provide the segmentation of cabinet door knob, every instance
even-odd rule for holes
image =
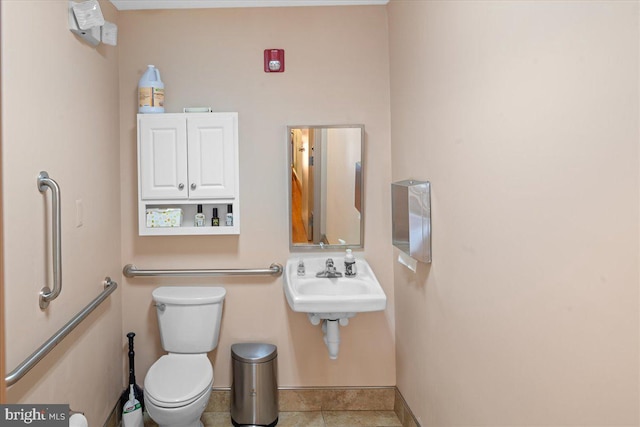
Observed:
[[[194,183],[193,182],[190,186],[191,190],[195,190],[196,188],[196,184]]]
[[[181,183],[178,185],[178,189],[180,190],[183,190],[184,189],[184,185],[185,184]]]

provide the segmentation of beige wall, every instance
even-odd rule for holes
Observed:
[[[433,224],[433,265],[421,265],[415,275],[399,265],[394,268],[397,334],[397,382],[400,390],[424,426],[483,425],[639,425],[638,360],[639,329],[638,256],[638,92],[638,2],[422,2],[393,0],[389,6],[393,179],[426,179],[432,182]]]
[[[383,285],[390,302],[387,312],[358,315],[343,331],[339,360],[329,361],[320,328],[311,326],[304,314],[291,312],[284,297],[281,278],[125,279],[123,289],[123,330],[138,333],[136,351],[140,380],[154,361],[162,354],[154,311],[151,306],[151,291],[159,285],[209,284],[226,286],[227,291],[219,347],[211,357],[214,363],[215,387],[230,386],[230,344],[245,341],[263,341],[278,345],[279,380],[282,386],[362,385],[395,385],[393,290],[391,267],[389,184],[391,175],[389,131],[388,50],[385,7],[320,7],[121,12],[119,18],[122,215],[122,261],[143,268],[265,268],[275,261],[284,264],[289,256],[287,206],[286,125],[313,124],[364,124],[367,132],[366,169],[366,248],[364,252]],[[216,111],[237,111],[239,115],[239,143],[242,222],[240,236],[137,237],[136,212],[136,85],[147,64],[157,65],[166,87],[166,112],[180,112],[184,106],[211,106]],[[263,72],[263,49],[282,48],[286,51],[286,71],[280,75]]]
[[[2,1],[2,150],[5,292],[3,310],[6,320],[7,372],[11,370],[102,291],[102,280],[107,275],[120,282],[120,223],[117,49],[104,46],[94,49],[79,41],[67,28],[67,1],[16,1]],[[69,403],[74,410],[85,412],[91,425],[102,425],[117,399],[121,386],[121,305],[119,289],[28,374],[8,391],[7,400],[11,403]],[[60,297],[42,312],[38,305],[39,290],[51,280],[50,243],[45,237],[50,225],[51,191],[44,196],[36,189],[36,177],[41,170],[47,170],[61,187],[63,288]],[[82,200],[84,207],[84,224],[80,229],[75,226],[75,200]],[[103,2],[101,6],[108,20],[117,21],[116,11],[110,3]]]
[[[219,348],[213,355],[217,388],[229,386],[229,346],[236,341],[260,340],[278,344],[281,386],[392,385],[397,384],[423,425],[638,425],[638,416],[638,231],[638,5],[633,2],[424,2],[394,0],[389,7],[206,10],[116,13],[110,4],[102,3],[108,19],[119,23],[119,46],[91,49],[66,30],[66,1],[2,1],[2,112],[5,296],[7,362],[9,371],[102,290],[99,282],[107,274],[119,281],[121,264],[132,262],[144,268],[261,267],[287,260],[286,125],[363,123],[367,131],[365,183],[366,255],[381,280],[390,302],[387,312],[359,315],[343,331],[339,360],[329,361],[319,329],[289,309],[283,296],[281,278],[185,279],[131,279],[39,365],[7,393],[8,402],[61,402],[87,413],[91,425],[101,425],[120,392],[124,331],[136,331],[138,383],[161,351],[149,292],[159,284],[221,284],[228,289]],[[242,198],[242,234],[238,237],[136,237],[135,88],[147,63],[159,66],[167,88],[167,111],[180,111],[183,106],[206,105],[240,114],[240,175]],[[406,178],[429,179],[433,184],[434,262],[414,275],[397,264],[391,274],[389,182]],[[44,196],[35,190],[35,175],[46,168],[62,187],[64,294],[44,313],[37,307],[37,294],[49,275]],[[262,70],[262,50],[275,47],[287,49],[285,74],[265,74]],[[84,227],[75,228],[75,200],[84,203]],[[394,316],[397,322],[397,348],[394,353]],[[389,103],[393,130],[390,144]]]

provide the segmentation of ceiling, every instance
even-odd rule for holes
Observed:
[[[340,6],[363,5],[382,5],[387,4],[389,0],[110,0],[118,10],[164,9],[203,8],[256,7],[280,7],[303,6]]]

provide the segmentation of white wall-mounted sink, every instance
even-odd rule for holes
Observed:
[[[310,322],[314,325],[322,324],[322,330],[324,334],[324,341],[331,359],[337,359],[340,341],[339,326],[347,326],[350,318],[361,312],[381,311],[385,309],[387,298],[375,275],[366,260],[360,258],[356,259],[356,269],[357,273],[355,277],[345,277],[344,254],[336,254],[324,253],[320,255],[305,255],[292,257],[287,262],[284,273],[284,292],[289,305],[293,311],[306,313]],[[326,271],[326,262],[328,258],[332,259],[338,272],[342,277],[316,277],[316,273]],[[304,264],[304,275],[298,275],[300,261]]]
[[[327,313],[353,313],[377,311],[386,309],[386,296],[370,266],[364,259],[356,258],[356,269],[357,273],[355,277],[322,278],[316,277],[316,273],[325,270],[326,260],[329,258],[333,259],[338,272],[344,273],[344,255],[323,254],[322,256],[309,256],[293,257],[289,259],[286,265],[284,277],[284,290],[289,305],[293,311],[318,314]],[[304,263],[305,272],[303,276],[298,275],[298,265],[301,259]]]

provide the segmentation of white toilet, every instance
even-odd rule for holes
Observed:
[[[177,287],[157,287],[152,294],[156,307],[162,346],[169,354],[163,356],[152,365],[144,379],[144,391],[145,405],[151,418],[161,427],[203,427],[200,418],[209,400],[213,383],[213,369],[207,355],[218,344],[223,302],[227,290],[220,287]]]

